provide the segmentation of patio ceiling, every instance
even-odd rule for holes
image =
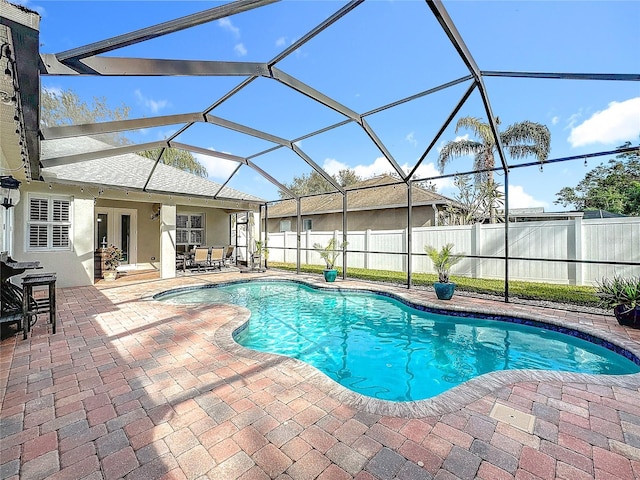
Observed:
[[[283,192],[295,197],[284,185],[286,181],[270,173],[264,165],[263,159],[283,150],[323,176],[337,192],[345,193],[343,189],[322,167],[320,159],[306,152],[301,143],[340,128],[352,127],[383,157],[402,182],[417,180],[417,170],[472,95],[477,95],[494,135],[498,139],[499,169],[507,173],[510,167],[499,140],[496,119],[485,80],[491,77],[612,81],[640,81],[640,74],[618,73],[572,73],[481,70],[442,2],[427,0],[423,8],[432,18],[434,24],[425,27],[438,28],[459,57],[460,67],[444,81],[425,90],[398,98],[363,111],[357,111],[343,102],[285,71],[286,59],[342,19],[356,15],[364,0],[352,0],[327,17],[269,60],[242,62],[109,56],[113,52],[144,44],[166,35],[173,34],[256,9],[264,9],[278,0],[236,0],[210,9],[54,54],[40,53],[39,73],[25,61],[18,65],[20,85],[24,103],[22,110],[27,138],[30,176],[35,179],[40,178],[40,168],[67,165],[87,160],[158,148],[176,148],[233,162],[237,165],[224,185],[245,168],[252,169]],[[161,116],[39,129],[38,100],[32,89],[38,83],[38,74],[50,76],[115,77],[184,77],[201,78],[224,77],[238,80],[225,93],[203,94],[204,109]],[[443,116],[441,127],[435,132],[426,149],[407,174],[371,120],[376,115],[396,109],[434,94],[453,89],[462,92],[448,114]],[[266,82],[287,89],[295,102],[312,102],[319,113],[308,118],[293,135],[285,135],[228,118],[232,113],[226,107],[231,100],[244,94],[250,88],[259,88]],[[73,151],[58,153],[55,158],[40,158],[40,141],[171,126],[177,130],[164,140],[80,153]],[[211,150],[202,144],[193,144],[183,140],[203,125],[214,126],[221,131],[246,137],[248,145],[255,145],[253,151],[223,153]],[[31,34],[16,54],[16,59],[27,58],[33,49],[32,32],[12,23],[9,27]],[[141,183],[149,184],[153,171]]]

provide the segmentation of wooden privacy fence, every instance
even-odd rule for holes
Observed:
[[[615,263],[640,263],[640,217],[614,218],[586,220],[581,219],[510,223],[508,231],[509,243],[509,278],[515,280],[581,285],[591,285],[597,280],[615,275],[640,275],[640,265],[627,265]],[[412,229],[412,273],[435,273],[429,259],[424,253],[424,245],[432,245],[438,248],[447,243],[454,243],[454,252],[461,252],[469,256],[453,268],[453,274],[479,278],[505,278],[505,229],[504,224],[477,224],[464,226],[419,227]],[[359,268],[407,272],[407,229],[399,230],[382,230],[348,231],[347,273],[349,268]],[[297,263],[297,232],[268,233],[269,261]],[[342,232],[305,231],[300,234],[300,265],[322,265],[323,261],[312,248],[314,243],[326,244],[333,237],[342,242]],[[340,255],[337,265],[342,266],[343,259]]]

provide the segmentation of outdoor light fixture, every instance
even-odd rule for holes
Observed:
[[[15,179],[11,176],[0,176],[0,196],[2,199],[2,206],[7,209],[16,205],[19,201],[20,197],[19,186],[21,182]]]

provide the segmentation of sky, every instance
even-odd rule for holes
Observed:
[[[442,89],[435,88],[468,75],[468,71],[424,1],[368,0],[278,63],[277,68],[362,115],[433,88],[438,91],[364,117],[399,165],[406,171],[412,170],[471,84],[467,81]],[[482,71],[597,73],[640,74],[640,1],[475,1],[444,0],[444,4],[472,56]],[[501,128],[524,120],[545,124],[551,131],[551,159],[610,151],[628,141],[637,146],[640,142],[640,82],[484,77],[494,116],[499,116]],[[259,78],[214,109],[211,114],[291,141],[304,137],[295,145],[331,174],[350,167],[364,178],[392,171],[392,167],[360,126],[352,122],[311,137],[305,135],[339,123],[346,118],[270,78]],[[269,61],[346,3],[335,1],[284,1],[110,52],[106,56],[257,62]],[[30,0],[22,4],[41,13],[40,36],[41,53],[57,53],[220,5],[209,1],[70,1]],[[111,107],[130,106],[130,118],[205,111],[243,81],[245,77],[138,77],[42,76],[42,86],[54,92],[72,88],[85,102],[102,96]],[[312,169],[289,148],[271,149],[275,144],[200,122],[177,137],[176,141],[248,158],[284,184]],[[509,177],[510,208],[542,207],[546,211],[561,211],[567,208],[553,203],[562,187],[575,187],[588,171],[614,156],[550,164],[541,168],[512,168]],[[437,156],[444,143],[462,138],[475,138],[472,131],[454,129],[458,118],[471,115],[486,122],[487,114],[476,88],[416,171],[419,178],[438,177]],[[227,185],[271,201],[279,198],[277,187],[244,165]],[[197,154],[213,182],[224,183],[236,167],[237,163]],[[167,138],[182,126],[174,125],[127,133],[134,142],[149,142]],[[472,171],[473,158],[464,157],[450,161],[443,174]],[[441,195],[456,196],[451,177],[434,181]],[[535,161],[531,158],[508,161],[510,165]],[[495,181],[505,181],[499,173]]]

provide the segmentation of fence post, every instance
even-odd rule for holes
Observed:
[[[407,228],[406,228],[402,230],[402,245],[403,249],[406,249],[408,244],[408,238],[409,234]],[[407,255],[402,255],[402,271],[406,273],[407,273],[408,265],[408,260]],[[407,282],[409,282],[409,280],[407,277]]]
[[[287,232],[285,231],[286,232],[282,232],[283,236],[283,262],[286,263],[287,263],[288,256],[287,249]]]
[[[574,220],[573,252],[573,259],[578,260],[583,260],[582,243],[582,230],[583,226],[582,221],[582,217],[576,217]],[[582,263],[573,263],[573,270],[570,263],[569,284],[582,285],[584,284],[583,273],[583,267]],[[570,259],[571,255],[569,255]]]
[[[472,226],[471,234],[472,236],[471,241],[472,251],[472,255],[482,255],[481,247],[482,245],[482,224],[477,223]],[[477,259],[472,259],[473,265],[472,263],[471,274],[472,278],[482,278],[482,259],[475,258]]]
[[[310,264],[309,257],[310,253],[309,249],[311,245],[311,232],[310,230],[306,230],[305,235],[305,249],[306,247],[305,254],[305,264],[308,265]]]
[[[370,259],[370,252],[369,254],[370,246],[370,239],[371,231],[372,230],[369,229],[365,230],[364,241],[364,248],[365,254],[364,252],[363,267],[365,269],[369,269]]]

